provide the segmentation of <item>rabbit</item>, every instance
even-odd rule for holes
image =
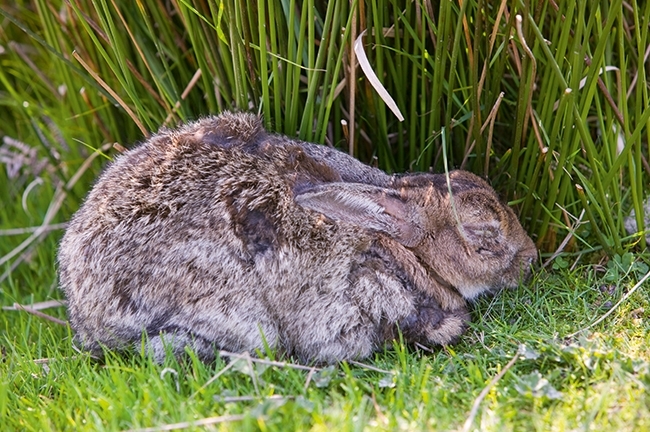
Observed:
[[[480,295],[516,286],[527,276],[538,252],[512,211],[482,178],[461,170],[445,174],[422,173],[391,175],[366,165],[338,150],[266,132],[259,117],[252,114],[224,112],[172,129],[162,129],[137,147],[118,156],[104,171],[69,224],[58,249],[60,285],[68,301],[68,313],[77,343],[100,357],[104,350],[143,346],[160,363],[167,354],[182,355],[188,347],[203,361],[213,361],[219,350],[255,353],[269,348],[300,361],[324,364],[367,357],[401,334],[408,343],[432,346],[454,343],[464,331],[470,319],[468,303]]]

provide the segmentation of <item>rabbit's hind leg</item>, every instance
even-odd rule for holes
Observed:
[[[330,364],[345,360],[353,360],[367,358],[378,346],[378,332],[373,326],[363,322],[351,323],[343,329],[334,330],[331,334],[312,334],[302,340],[304,342],[295,346],[291,354],[301,362],[320,364]],[[333,331],[330,327],[328,330]]]
[[[178,358],[186,353],[185,348],[189,348],[194,351],[197,357],[204,361],[211,361],[215,359],[215,343],[185,329],[177,327],[170,327],[162,330],[157,335],[150,335],[146,341],[146,353],[151,356],[156,363],[161,364],[163,363],[167,355],[172,355]]]

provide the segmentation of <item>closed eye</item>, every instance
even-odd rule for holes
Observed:
[[[476,253],[481,256],[484,257],[499,258],[504,256],[506,252],[502,249],[497,247],[497,248],[478,247],[476,250]]]

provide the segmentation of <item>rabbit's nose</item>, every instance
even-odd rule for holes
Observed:
[[[529,269],[531,268],[536,260],[536,256],[528,256],[524,261],[526,268]]]
[[[521,268],[524,272],[529,273],[532,269],[533,264],[534,264],[538,257],[538,252],[536,248],[532,248],[530,249],[526,249],[518,254],[519,261]]]
[[[527,248],[523,253],[523,254],[526,258],[527,263],[530,265],[538,259],[538,252],[537,248],[533,246],[532,248]]]

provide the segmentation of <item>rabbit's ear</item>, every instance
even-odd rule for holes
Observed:
[[[393,190],[368,185],[344,183],[330,183],[295,192],[295,202],[302,207],[318,212],[334,220],[353,224],[363,228],[375,230],[386,234],[408,247],[416,246],[422,238],[421,222],[419,214],[408,206]]]

